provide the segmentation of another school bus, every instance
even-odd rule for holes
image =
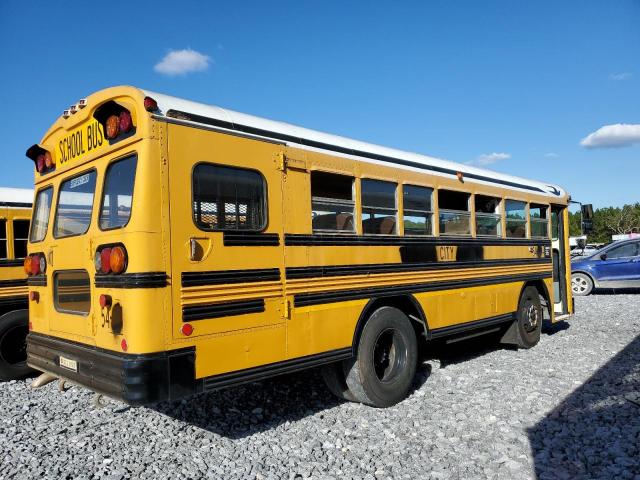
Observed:
[[[376,406],[390,406],[406,396],[416,368],[419,343],[445,337],[448,342],[495,331],[503,341],[527,348],[538,343],[544,310],[553,322],[572,314],[567,234],[567,194],[561,187],[348,139],[126,86],[98,91],[69,109],[26,154],[36,163],[36,200],[29,242],[32,270],[29,278],[31,329],[28,341],[29,365],[134,405],[173,399],[320,365],[329,389],[340,397]]]
[[[10,380],[20,378],[32,372],[26,363],[26,338],[28,331],[28,302],[27,277],[23,265],[27,252],[27,243],[33,191],[28,189],[24,189],[0,187],[0,380]]]

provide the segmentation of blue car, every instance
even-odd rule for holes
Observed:
[[[640,239],[617,241],[586,257],[578,259],[571,263],[572,273],[572,289],[573,295],[587,295],[597,288],[640,288]]]

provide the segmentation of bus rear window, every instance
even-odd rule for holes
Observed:
[[[71,178],[61,183],[59,197],[54,224],[54,238],[60,238],[84,234],[88,229],[91,221],[91,217],[96,181],[96,171],[93,170]]]
[[[53,187],[48,187],[38,192],[33,212],[33,220],[31,224],[30,239],[31,242],[41,242],[45,237],[47,232],[50,212],[53,194]]]
[[[99,221],[100,229],[104,230],[122,228],[128,224],[131,214],[133,193],[137,162],[137,157],[133,156],[114,162],[108,167],[104,183],[101,212]]]

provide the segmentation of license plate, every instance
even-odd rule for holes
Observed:
[[[59,363],[60,367],[73,371],[77,373],[78,370],[77,361],[60,356],[59,359]]]

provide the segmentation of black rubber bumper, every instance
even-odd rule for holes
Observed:
[[[174,400],[195,394],[197,382],[195,378],[195,350],[191,348],[151,354],[127,354],[110,351],[78,343],[30,332],[27,338],[27,364],[33,368],[62,377],[92,390],[135,406],[149,404],[167,400]],[[60,356],[66,359],[77,362],[77,371],[60,366]]]

